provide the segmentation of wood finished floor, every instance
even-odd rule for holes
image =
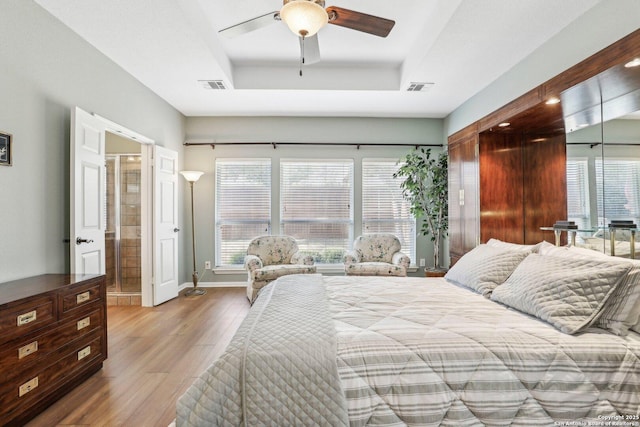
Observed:
[[[29,423],[27,427],[78,426],[167,426],[175,417],[175,407],[177,399],[195,379],[225,348],[248,311],[249,305],[244,288],[209,288],[206,295],[198,297],[180,297],[157,307],[149,308],[125,306],[108,306],[108,358],[104,364],[103,369],[50,407]]]

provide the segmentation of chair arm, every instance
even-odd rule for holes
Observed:
[[[305,253],[297,252],[292,255],[291,260],[291,264],[313,265],[314,265],[314,261],[313,256],[304,254]]]
[[[245,256],[244,268],[250,272],[259,269],[263,267],[263,264],[261,260],[258,256],[252,255]]]
[[[359,254],[355,251],[346,251],[343,257],[344,264],[348,265],[358,263],[360,262],[360,258]]]
[[[392,260],[392,264],[404,266],[405,268],[409,268],[410,264],[410,257],[405,254],[401,252],[397,252],[393,255]]]

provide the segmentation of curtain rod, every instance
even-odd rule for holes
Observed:
[[[271,145],[275,150],[278,145],[298,145],[302,146],[307,145],[340,146],[355,146],[358,150],[362,146],[378,146],[397,147],[401,146],[414,147],[417,149],[419,147],[438,147],[442,148],[444,144],[411,144],[403,143],[399,144],[371,143],[323,143],[301,142],[193,142],[185,141],[182,145],[187,146],[209,145],[214,150],[216,145]]]
[[[589,145],[591,149],[597,146],[603,145],[603,143],[601,142],[567,142],[566,145]],[[605,142],[604,144],[605,148],[608,146],[640,146],[640,143],[621,143],[609,142]]]

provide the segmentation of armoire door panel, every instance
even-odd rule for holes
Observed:
[[[524,243],[523,161],[523,155],[520,145],[520,140],[517,136],[510,134],[500,134],[489,131],[480,134],[480,157],[479,161],[480,171],[480,235],[482,244],[493,238],[514,243]]]

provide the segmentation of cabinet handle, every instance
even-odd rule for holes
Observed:
[[[83,350],[78,351],[77,356],[78,361],[83,359],[91,354],[91,346],[88,346],[82,349]]]
[[[38,340],[33,342],[19,348],[18,351],[18,359],[21,359],[25,357],[38,351]]]
[[[21,326],[29,323],[35,321],[37,317],[37,313],[36,310],[34,310],[17,316],[17,326]]]
[[[39,386],[38,376],[26,382],[19,387],[19,397],[21,397]]]
[[[90,292],[88,291],[76,295],[76,303],[79,304],[83,303],[90,299]]]
[[[77,322],[77,330],[80,330],[89,326],[90,324],[90,317],[85,317],[87,318],[82,319]]]

